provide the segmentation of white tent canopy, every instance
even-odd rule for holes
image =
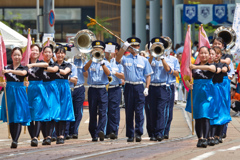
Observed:
[[[3,37],[3,38],[6,48],[10,48],[17,47],[23,48],[23,47],[27,46],[27,38],[23,36],[17,32],[0,21],[0,30]]]

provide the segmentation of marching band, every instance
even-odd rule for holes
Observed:
[[[173,117],[173,111],[175,96],[175,87],[176,79],[180,73],[180,65],[178,59],[170,54],[172,43],[170,37],[154,37],[146,46],[147,50],[150,54],[149,58],[138,55],[141,41],[138,37],[129,37],[125,42],[121,48],[117,42],[103,42],[93,38],[91,31],[85,30],[85,34],[77,34],[77,40],[75,46],[79,45],[83,52],[74,56],[73,64],[65,61],[66,51],[62,45],[56,48],[49,46],[44,47],[42,51],[36,43],[31,46],[30,63],[25,66],[21,66],[22,52],[21,48],[13,48],[11,57],[14,63],[4,68],[3,73],[7,82],[0,82],[0,86],[6,87],[8,114],[6,111],[5,98],[2,99],[1,119],[7,123],[7,115],[9,115],[9,123],[12,140],[11,148],[17,148],[19,138],[22,126],[28,126],[28,130],[31,138],[31,146],[35,147],[38,146],[38,138],[41,129],[44,139],[42,145],[50,145],[54,140],[54,131],[57,137],[56,144],[64,144],[65,139],[78,139],[78,130],[83,114],[83,103],[85,98],[84,77],[87,78],[88,90],[89,114],[89,131],[93,141],[104,141],[104,138],[117,139],[120,120],[120,106],[123,86],[124,91],[125,110],[126,120],[126,132],[127,142],[141,142],[143,133],[144,115],[144,108],[146,114],[148,135],[151,141],[161,141],[169,138],[169,134]],[[213,41],[211,49],[205,46],[198,49],[200,61],[198,64],[191,64],[190,68],[192,72],[194,81],[186,80],[184,81],[187,87],[192,90],[193,100],[193,111],[191,109],[191,94],[188,94],[186,107],[186,111],[193,112],[193,118],[195,119],[195,128],[198,139],[197,147],[207,147],[207,145],[214,145],[222,142],[222,138],[226,135],[227,124],[231,121],[230,110],[231,103],[230,96],[230,81],[228,74],[234,69],[231,67],[232,57],[227,53],[225,44],[224,37],[216,37]],[[115,52],[111,53],[105,50],[106,45],[111,45],[115,47]],[[88,60],[82,57],[86,53],[90,53],[91,59]],[[44,60],[38,60],[41,53]],[[125,56],[125,52],[130,52],[130,55]],[[25,76],[30,80],[24,82]],[[89,48],[88,41],[91,42]],[[56,57],[53,59],[55,53]]]

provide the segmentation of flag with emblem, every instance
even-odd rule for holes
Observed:
[[[50,39],[48,37],[48,40],[45,46],[43,47],[50,46]],[[42,52],[40,54],[39,60],[43,60],[43,49]]]
[[[199,40],[199,48],[203,46],[205,46],[209,48],[211,48],[210,45],[207,34],[206,33],[204,29],[203,30],[203,26],[202,23],[200,27],[199,25],[199,32],[198,36]],[[199,56],[198,56],[195,62],[195,64],[197,64],[201,61],[200,60]]]
[[[181,67],[180,70],[181,76],[184,86],[188,92],[189,90],[190,89],[186,86],[184,81],[188,80],[191,81],[192,79],[192,72],[189,67],[191,63],[191,38],[190,29],[190,25],[188,25],[188,28],[185,39],[184,47],[182,55]]]
[[[0,66],[0,75],[2,78],[3,74],[2,76],[2,71],[7,64],[6,49],[3,39],[1,32],[0,30],[0,63],[1,61]]]
[[[30,29],[28,29],[28,40],[27,45],[23,50],[23,57],[21,61],[21,65],[26,66],[28,63],[29,65],[29,60],[31,53],[31,40]]]

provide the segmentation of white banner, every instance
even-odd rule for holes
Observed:
[[[228,13],[228,20],[229,22],[233,22],[234,13],[235,11],[235,6],[237,5],[233,4],[229,4],[227,5]]]
[[[213,19],[213,5],[208,4],[204,5],[206,4],[199,4],[198,7],[198,21],[203,24],[205,24],[210,23]]]
[[[236,63],[239,63],[240,61],[240,44],[239,46],[240,38],[240,3],[237,3],[236,6],[234,14],[233,23],[232,27],[235,31],[236,33],[236,37],[237,35],[235,46],[231,51],[233,55],[233,57]]]

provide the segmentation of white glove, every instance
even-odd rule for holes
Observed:
[[[162,60],[166,57],[163,55],[159,57],[161,58],[160,59]]]
[[[103,59],[102,61],[101,61],[98,63],[102,66],[104,63]]]
[[[112,74],[115,75],[116,73],[116,71],[114,70],[112,70]]]
[[[148,88],[145,88],[143,93],[145,97],[148,96]]]
[[[127,41],[123,44],[122,48],[125,52],[129,47],[130,45]]]

